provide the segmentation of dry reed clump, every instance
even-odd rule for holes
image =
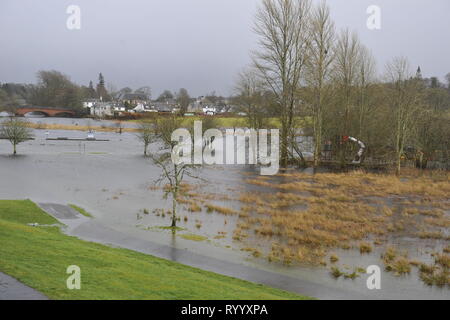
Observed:
[[[331,270],[330,272],[333,277],[337,279],[338,278],[342,276],[343,275],[343,271],[342,273],[339,268],[335,266],[333,266],[332,268],[331,266]]]
[[[248,248],[242,248],[241,251],[249,252],[252,256],[257,257],[255,258],[261,257],[262,253],[258,249],[254,248],[246,247]]]
[[[443,267],[444,268],[449,269],[450,267],[450,255],[448,255],[444,253],[440,254],[434,254],[435,263]]]
[[[315,203],[311,204],[307,210],[299,210],[291,211],[270,209],[270,207],[254,208],[253,212],[260,213],[258,218],[253,217],[249,223],[253,227],[255,234],[267,238],[279,238],[287,243],[296,250],[299,247],[304,247],[312,249],[317,248],[327,248],[338,247],[349,248],[352,241],[361,240],[365,238],[368,233],[372,233],[381,235],[385,232],[382,228],[383,223],[383,219],[375,215],[375,209],[365,204],[343,203],[329,202],[324,205]],[[295,258],[288,257],[288,260],[300,260]]]
[[[331,254],[329,259],[331,263],[335,263],[339,261],[339,257],[335,254]]]
[[[266,192],[240,194],[239,200],[242,204],[240,218],[249,222],[256,235],[268,241],[278,241],[288,244],[291,251],[306,248],[302,259],[283,248],[271,249],[270,260],[300,261],[311,252],[317,249],[325,250],[336,247],[349,249],[355,242],[367,239],[368,235],[385,236],[389,233],[399,232],[424,238],[446,239],[442,232],[430,229],[432,227],[448,227],[450,222],[443,211],[449,204],[450,183],[447,176],[439,178],[410,174],[400,179],[394,175],[368,174],[362,172],[317,174],[313,176],[302,173],[291,172],[280,174],[271,179],[248,179],[246,183],[268,188]],[[405,258],[393,262],[391,267],[399,273],[409,272]],[[363,245],[360,248],[361,253],[369,253],[372,247]],[[397,203],[395,208],[385,203]],[[424,228],[417,234],[417,226]],[[409,207],[419,205],[423,208]],[[376,244],[383,243],[379,240]]]
[[[361,275],[358,273],[365,273],[365,270],[360,270],[360,268],[355,268],[352,273],[342,271],[336,266],[332,266],[330,269],[330,273],[333,277],[337,279],[341,277],[342,276],[346,279],[351,279],[353,280],[359,277]]]
[[[425,218],[424,221],[427,224],[433,226],[445,228],[449,228],[450,226],[450,219],[442,217],[443,218]]]
[[[222,239],[226,237],[227,233],[226,231],[218,231],[217,235],[213,238],[216,239]]]
[[[207,210],[207,212],[211,213],[212,212],[216,212],[225,215],[234,215],[238,214],[238,212],[234,210],[229,208],[216,205],[210,203],[206,203],[205,206]]]
[[[436,240],[443,239],[450,240],[450,237],[446,237],[441,231],[421,231],[417,233],[417,236],[421,239],[432,239]]]
[[[365,254],[370,253],[372,252],[372,248],[371,244],[370,244],[366,242],[361,242],[359,245],[359,250],[361,254]]]
[[[280,175],[285,181],[278,184],[271,182],[252,179],[247,179],[247,183],[263,186],[292,191],[297,190],[306,190],[317,191],[317,189],[325,187],[335,186],[356,194],[368,196],[393,196],[397,195],[404,196],[424,196],[432,198],[436,198],[447,199],[450,189],[449,179],[447,175],[439,181],[430,177],[422,176],[407,176],[406,179],[400,179],[393,175],[365,173],[363,172],[352,172],[350,173],[323,173],[312,176],[301,173],[293,173]]]
[[[411,264],[418,263],[408,260],[406,253],[399,253],[395,248],[390,246],[386,249],[385,253],[381,257],[385,265],[385,270],[389,272],[394,272],[395,275],[398,276],[405,274],[409,274],[411,271]]]
[[[433,255],[434,257],[434,264],[429,265],[425,264],[421,264],[419,268],[420,274],[420,279],[426,284],[430,286],[434,285],[439,287],[448,286],[450,287],[450,255],[443,253],[437,253]]]
[[[248,237],[248,233],[247,235],[243,230],[238,227],[234,230],[233,234],[232,239],[236,241],[241,241]]]
[[[201,185],[195,185],[187,183],[181,183],[180,188],[178,202],[183,204],[196,202],[197,203],[204,203],[209,200],[223,201],[227,201],[231,200],[228,195],[218,194],[207,192],[201,190]],[[169,185],[164,186],[164,191],[168,191]]]
[[[202,211],[201,207],[197,204],[196,203],[192,203],[189,207],[188,211],[189,210],[191,212],[200,212]]]

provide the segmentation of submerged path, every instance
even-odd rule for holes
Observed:
[[[0,300],[48,300],[48,297],[37,291],[25,285],[14,278],[10,276],[0,272]]]
[[[90,219],[83,216],[70,207],[65,205],[48,203],[39,203],[38,205],[45,211],[63,223],[67,226],[66,233],[84,240],[115,246],[132,250],[181,263],[190,266],[224,275],[233,277],[304,295],[321,299],[374,299],[374,296],[365,296],[360,293],[349,290],[330,287],[284,275],[259,269],[228,261],[202,255],[189,251],[155,243],[151,241],[140,239],[115,230],[106,226],[95,220]]]

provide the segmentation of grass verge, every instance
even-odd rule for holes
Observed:
[[[73,204],[69,204],[69,206],[84,216],[91,218],[92,218],[92,215],[89,213],[84,209],[80,207]]]
[[[62,234],[57,227],[30,227],[26,223],[35,222],[48,225],[58,222],[28,200],[0,200],[0,270],[14,277],[25,284],[38,290],[52,299],[249,299],[307,299],[305,297],[292,293],[194,268],[170,261],[124,249],[113,248],[103,245],[84,241]],[[78,265],[81,269],[81,290],[68,290],[66,286],[67,275],[66,270],[69,265]]]

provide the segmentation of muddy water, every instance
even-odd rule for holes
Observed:
[[[365,274],[355,280],[333,279],[326,268],[291,267],[270,263],[263,259],[256,259],[241,251],[238,243],[233,242],[231,238],[236,221],[236,217],[204,212],[192,213],[181,208],[179,225],[185,229],[176,236],[157,227],[170,225],[169,217],[158,216],[151,211],[155,209],[169,209],[170,203],[162,198],[162,191],[153,189],[160,174],[159,169],[142,156],[143,148],[133,133],[96,133],[96,138],[111,140],[107,142],[67,141],[46,141],[45,130],[35,130],[35,140],[18,145],[19,156],[10,157],[11,147],[7,141],[0,140],[0,199],[21,199],[28,198],[40,203],[77,204],[93,214],[95,223],[100,228],[85,229],[84,236],[91,232],[91,238],[104,227],[153,244],[147,252],[157,254],[150,249],[165,246],[175,249],[166,258],[194,265],[197,258],[209,271],[208,259],[216,266],[214,271],[252,280],[251,270],[267,271],[268,282],[280,287],[321,298],[367,298],[450,299],[449,290],[428,287],[420,281],[414,271],[407,277],[400,278],[387,273],[382,273],[382,290],[367,290]],[[260,171],[253,167],[234,166],[230,167],[209,167],[201,169],[197,173],[205,180],[194,182],[201,184],[207,193],[228,194],[241,190],[250,191],[258,187],[245,184],[244,180]],[[342,263],[352,266],[366,267],[377,263],[382,268],[378,252],[362,257],[357,251],[338,252]],[[86,133],[78,131],[56,131],[50,131],[50,137],[86,138]],[[220,261],[251,268],[241,272],[232,272],[220,268]],[[185,240],[182,235],[203,235],[208,240],[202,241]],[[414,247],[417,240],[393,239]],[[239,204],[226,200],[223,204],[239,209]],[[215,238],[219,233],[225,234],[224,238]],[[75,119],[64,119],[70,123]],[[145,215],[144,208],[150,213]],[[153,151],[158,147],[152,146]]]

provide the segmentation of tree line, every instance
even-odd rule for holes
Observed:
[[[112,84],[106,85],[104,76],[101,72],[98,77],[98,81],[96,85],[91,80],[87,86],[77,84],[71,81],[68,76],[58,71],[52,70],[48,71],[42,70],[37,73],[37,84],[26,84],[6,83],[0,84],[0,111],[14,111],[17,106],[28,104],[29,105],[64,108],[76,111],[82,111],[82,101],[93,99],[97,99],[105,102],[116,101],[124,101],[124,105],[128,110],[137,106],[126,99],[131,94],[139,95],[147,100],[151,100],[151,88],[147,86],[141,87],[135,90],[125,87],[119,90]],[[186,113],[191,102],[195,101],[189,94],[187,89],[182,88],[177,92],[172,92],[169,90],[164,90],[155,101],[158,102],[174,102],[179,106],[181,115]],[[211,102],[222,101],[224,97],[217,97],[214,92],[205,96]]]
[[[81,111],[82,107],[82,101],[88,99],[97,99],[101,98],[104,101],[110,101],[112,98],[105,86],[105,81],[102,73],[100,73],[98,83],[95,88],[92,81],[86,86],[80,86],[70,80],[68,76],[58,71],[53,70],[49,71],[42,70],[37,73],[37,84],[25,84],[5,83],[0,85],[0,110],[13,111],[17,106],[25,104],[40,106],[62,108],[77,111]]]
[[[267,126],[269,117],[277,117],[281,125],[280,139],[281,165],[285,166],[293,159],[296,142],[294,138],[301,126],[304,130],[305,122],[298,122],[299,117],[310,119],[309,128],[314,138],[314,164],[319,166],[325,143],[332,142],[337,157],[344,162],[349,146],[342,141],[343,136],[353,136],[365,142],[368,147],[366,156],[382,158],[394,161],[398,173],[402,162],[409,150],[424,160],[435,155],[436,151],[443,151],[448,160],[450,133],[450,72],[446,78],[446,84],[440,82],[438,78],[423,78],[420,67],[414,72],[405,56],[393,58],[385,67],[384,73],[378,74],[375,59],[369,49],[360,41],[358,34],[347,29],[337,31],[330,15],[330,10],[325,1],[315,6],[308,0],[263,0],[257,12],[254,30],[258,38],[258,49],[253,52],[251,65],[240,73],[236,86],[236,102],[247,115],[250,126],[255,128]]]

